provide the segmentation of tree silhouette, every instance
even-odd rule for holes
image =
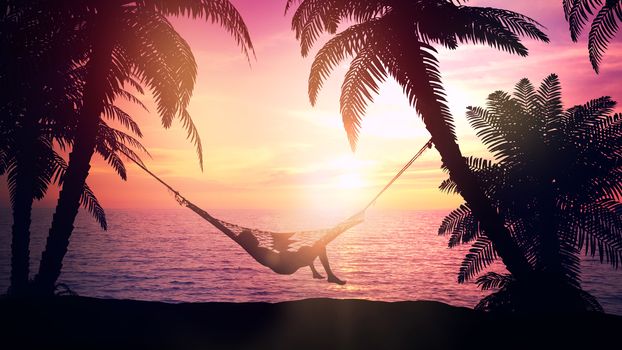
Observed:
[[[185,40],[176,32],[166,16],[185,15],[221,24],[231,34],[247,55],[253,48],[244,23],[236,9],[226,0],[131,1],[110,1],[93,3],[87,0],[77,0],[68,5],[63,3],[42,3],[42,13],[48,16],[49,9],[65,11],[65,17],[72,20],[77,17],[82,19],[80,25],[84,26],[84,42],[88,45],[81,60],[73,58],[85,67],[85,79],[82,101],[67,169],[38,273],[35,277],[35,285],[40,293],[48,294],[53,292],[55,283],[62,269],[62,261],[67,249],[75,218],[78,211],[80,195],[89,171],[91,158],[96,149],[102,114],[106,112],[105,106],[124,94],[123,85],[128,84],[140,91],[144,85],[152,92],[164,127],[169,128],[175,118],[179,119],[186,129],[189,137],[195,144],[199,158],[202,160],[200,138],[186,109],[193,89],[196,75],[196,65],[190,48]]]
[[[449,169],[451,178],[458,184],[459,191],[479,218],[486,234],[492,241],[509,270],[518,275],[527,275],[530,271],[529,265],[519,251],[493,207],[480,189],[477,181],[465,163],[457,143],[452,119],[446,101],[433,43],[453,50],[461,43],[485,44],[498,49],[523,56],[528,54],[527,48],[520,42],[519,35],[547,42],[547,38],[534,20],[517,13],[499,9],[461,6],[459,1],[433,0],[402,1],[398,0],[375,0],[365,1],[343,0],[288,0],[285,11],[300,3],[292,18],[292,26],[300,43],[303,57],[307,55],[311,47],[323,31],[335,35],[318,52],[312,65],[309,80],[309,95],[312,105],[316,102],[318,91],[335,66],[349,57],[354,57],[345,76],[340,99],[343,122],[353,150],[356,144],[360,123],[367,105],[379,91],[379,84],[390,76],[401,85],[411,104],[422,117],[445,166]],[[344,20],[356,22],[336,35],[338,25]]]
[[[618,202],[622,194],[622,114],[611,114],[615,103],[608,97],[602,97],[564,111],[562,107],[560,82],[555,74],[546,78],[537,91],[527,78],[517,84],[513,95],[500,91],[489,95],[486,108],[468,107],[467,118],[494,157],[494,161],[478,158],[468,158],[469,166],[482,183],[487,195],[501,214],[525,257],[537,273],[534,279],[527,281],[518,281],[511,276],[489,273],[476,280],[484,289],[501,288],[499,292],[483,300],[478,307],[521,309],[528,308],[601,309],[595,299],[581,289],[579,252],[596,256],[617,268],[622,260],[622,203]],[[472,247],[463,262],[458,275],[459,283],[472,278],[497,259],[492,242],[483,235],[478,220],[474,217],[468,204],[464,204],[445,217],[439,230],[439,234],[450,234],[449,247],[469,243]],[[447,180],[440,185],[442,190],[455,191],[456,185],[452,180]]]
[[[51,183],[61,184],[67,167],[65,160],[54,150],[54,142],[63,151],[72,143],[77,117],[75,106],[81,105],[82,73],[84,69],[75,66],[66,57],[67,49],[75,41],[74,28],[67,26],[61,27],[53,25],[51,17],[40,16],[31,4],[17,6],[12,3],[6,6],[0,21],[0,47],[0,81],[11,88],[0,96],[0,106],[2,138],[0,145],[0,174],[6,174],[13,213],[11,275],[11,285],[8,292],[13,296],[28,293],[30,221],[33,201],[42,199]],[[102,121],[100,136],[97,142],[97,152],[125,175],[125,171],[118,154],[119,149],[137,156],[131,148],[144,150],[138,141],[131,136],[110,127]],[[85,184],[80,197],[80,202],[94,217],[105,230],[107,225],[104,211],[89,187]],[[125,113],[114,106],[110,106],[115,112]],[[41,28],[49,28],[50,32],[42,32]]]
[[[622,1],[618,0],[563,0],[563,6],[565,17],[569,24],[569,28],[572,40],[576,43],[587,21],[593,16],[588,39],[588,48],[590,61],[595,72],[599,74],[599,67],[609,43],[615,36],[619,28],[619,22],[622,22]]]

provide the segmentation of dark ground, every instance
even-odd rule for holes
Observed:
[[[144,349],[233,349],[387,349],[504,348],[545,349],[577,348],[588,349],[601,348],[622,349],[622,317],[602,314],[528,315],[497,315],[480,313],[470,309],[453,307],[442,303],[423,301],[390,303],[352,300],[313,299],[273,304],[263,303],[204,303],[172,304],[123,300],[108,300],[78,297],[59,297],[46,300],[0,300],[0,349],[76,348],[85,349],[117,349],[121,348]]]

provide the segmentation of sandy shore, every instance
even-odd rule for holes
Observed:
[[[385,349],[544,348],[593,348],[604,345],[615,348],[621,345],[622,317],[602,314],[532,315],[497,315],[480,313],[470,309],[455,307],[436,302],[422,301],[389,303],[358,300],[313,299],[273,304],[263,303],[196,303],[176,304],[123,300],[109,300],[78,297],[60,297],[47,300],[0,300],[0,349],[69,348],[202,349]]]

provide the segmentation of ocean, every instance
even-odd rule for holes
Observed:
[[[278,275],[256,262],[240,247],[190,210],[180,208],[168,210],[107,210],[109,231],[102,231],[94,220],[83,212],[79,214],[59,282],[65,283],[79,295],[102,298],[131,299],[171,302],[206,302],[210,301],[239,302],[254,301],[273,302],[322,297],[347,299],[354,298],[389,301],[412,300],[435,300],[458,306],[472,307],[489,292],[481,292],[474,283],[457,284],[456,275],[468,246],[451,249],[447,248],[447,237],[437,236],[436,231],[446,211],[401,211],[369,209],[365,222],[343,234],[328,246],[328,257],[336,276],[348,281],[344,287],[313,278],[309,269],[303,268],[293,275]],[[211,214],[228,222],[273,231],[288,231],[326,228],[347,217],[346,213],[305,213],[289,211],[254,210],[214,210]],[[585,257],[582,261],[584,289],[596,296],[608,313],[622,315],[622,269],[615,270],[608,265],[600,263],[597,258]],[[35,209],[33,213],[31,248],[31,274],[36,273],[52,214],[52,209]],[[5,291],[9,284],[11,219],[9,210],[0,208],[0,290]],[[494,264],[492,270],[503,271],[501,264]],[[325,274],[318,259],[316,266],[321,273]]]

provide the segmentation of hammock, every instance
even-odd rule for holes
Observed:
[[[284,252],[296,253],[303,246],[316,247],[324,247],[342,233],[364,221],[364,215],[367,209],[372,206],[375,202],[425,151],[432,146],[431,138],[413,157],[373,198],[362,210],[332,227],[327,229],[304,231],[282,232],[275,232],[245,227],[218,219],[208,213],[188,200],[177,191],[153,173],[141,162],[122,151],[126,156],[173,193],[177,202],[193,211],[241,246],[246,251],[257,261],[278,272],[274,267],[264,262],[255,255],[256,248],[252,248],[239,236],[244,232],[251,233],[259,243],[259,247],[266,248],[277,254]]]

